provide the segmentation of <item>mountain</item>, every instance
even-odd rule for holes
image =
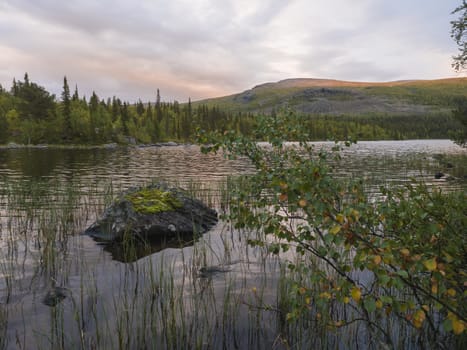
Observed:
[[[235,112],[270,113],[272,110],[287,106],[300,112],[308,114],[329,115],[383,114],[400,115],[408,114],[415,115],[430,113],[445,113],[451,111],[453,101],[459,97],[467,97],[467,78],[453,78],[433,80],[409,80],[386,82],[357,82],[326,79],[310,79],[302,78],[282,80],[278,82],[261,84],[238,94],[193,102],[194,106],[202,104],[210,106],[217,106],[222,109]]]

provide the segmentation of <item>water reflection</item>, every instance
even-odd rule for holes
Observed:
[[[270,348],[276,345],[279,318],[274,310],[261,310],[261,303],[275,305],[280,263],[263,249],[248,246],[246,236],[221,223],[194,243],[192,239],[136,246],[102,246],[86,236],[77,235],[95,221],[113,196],[123,190],[159,179],[186,186],[196,186],[218,195],[218,186],[228,175],[249,173],[254,170],[246,160],[226,160],[220,155],[202,155],[196,146],[98,149],[0,149],[0,332],[0,344],[7,348],[57,348],[64,344],[84,348],[112,348],[136,346],[135,341],[146,339],[148,347],[161,348],[213,347],[218,348]],[[342,163],[335,167],[336,176],[362,178],[370,191],[377,192],[380,185],[402,185],[412,177],[449,190],[467,188],[464,177],[467,172],[466,151],[446,140],[363,142],[343,151]],[[340,333],[323,340],[322,347],[340,348],[346,342]],[[50,291],[66,291],[66,297],[48,307],[43,301]],[[214,272],[224,265],[229,267],[204,279],[199,273],[206,265]],[[435,171],[442,171],[455,177],[452,181],[434,178]],[[446,155],[454,159],[449,167],[443,160]],[[123,259],[129,248],[133,254],[132,260]],[[332,147],[331,143],[316,143],[317,147]],[[191,336],[197,343],[189,343]],[[359,345],[365,345],[363,336]],[[174,340],[168,337],[173,331]]]
[[[128,240],[124,242],[115,242],[101,241],[95,237],[94,239],[97,243],[102,246],[104,251],[109,252],[113,260],[125,263],[131,263],[145,257],[169,248],[175,248],[179,249],[193,245],[199,238],[192,235],[187,235],[183,236],[170,237],[166,236],[161,236],[156,239],[152,239],[147,241],[135,240]]]

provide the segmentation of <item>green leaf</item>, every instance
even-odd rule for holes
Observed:
[[[376,305],[375,300],[366,298],[363,303],[366,310],[371,313],[372,311],[373,313],[376,309]]]
[[[390,304],[392,304],[393,300],[392,297],[388,296],[385,296],[383,295],[379,297],[383,303]]]
[[[392,279],[385,273],[382,273],[378,274],[378,279],[382,285],[387,285],[387,283]]]
[[[332,243],[334,238],[334,236],[330,235],[325,235],[324,238],[325,243],[328,244]]]
[[[405,270],[399,270],[398,272],[397,270],[397,275],[406,279],[409,277],[408,272]]]
[[[452,331],[453,327],[452,322],[450,319],[446,319],[442,322],[443,328],[446,332],[448,332]]]

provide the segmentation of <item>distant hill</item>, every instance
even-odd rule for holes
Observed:
[[[403,115],[415,115],[431,113],[445,113],[451,111],[453,99],[462,96],[467,97],[467,78],[448,78],[450,79],[427,80],[410,80],[387,82],[355,82],[324,79],[288,79],[273,83],[262,84],[240,93],[228,96],[193,102],[193,105],[205,104],[209,106],[216,106],[227,111],[269,113],[274,109],[288,106],[302,113],[324,115],[356,115],[376,113],[380,114]]]

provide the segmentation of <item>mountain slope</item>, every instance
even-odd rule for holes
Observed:
[[[450,111],[454,99],[462,96],[467,97],[467,78],[449,78],[451,79],[428,80],[416,80],[385,82],[378,83],[341,81],[328,79],[288,79],[273,83],[262,84],[238,94],[194,102],[194,105],[205,104],[209,106],[217,106],[228,111],[257,112],[269,113],[274,109],[288,106],[302,113],[328,115],[382,113],[380,114],[407,114],[444,113]]]

